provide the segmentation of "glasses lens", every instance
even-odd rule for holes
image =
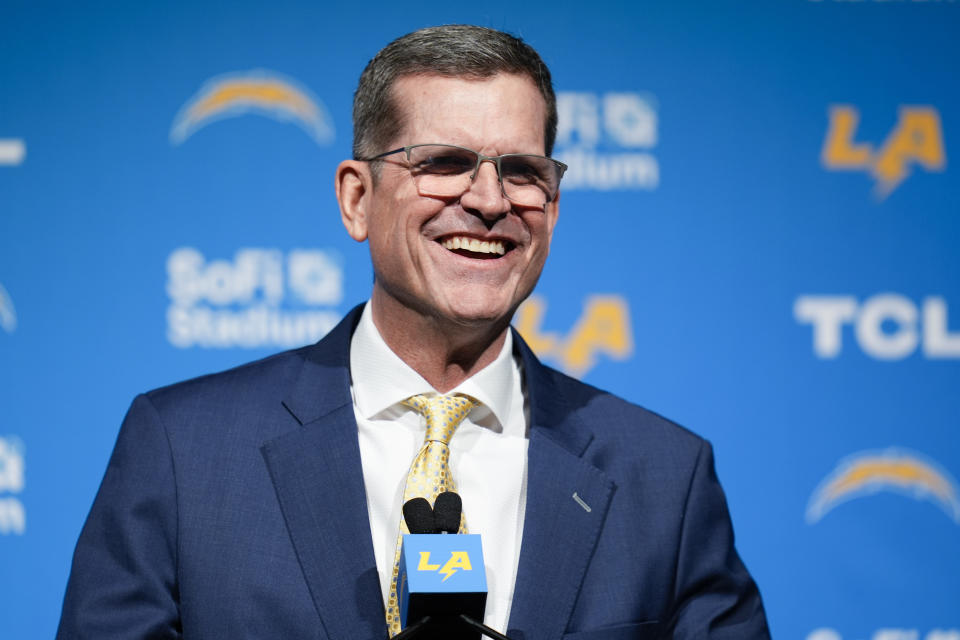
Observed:
[[[478,154],[472,150],[448,145],[416,145],[408,148],[409,169],[422,196],[453,197],[462,195],[469,188],[478,166]],[[499,157],[500,180],[505,197],[518,204],[539,207],[550,201],[556,196],[562,174],[562,168],[551,159],[542,156],[522,154],[507,154]]]
[[[410,170],[421,194],[445,197],[460,195],[469,187],[472,175],[477,165],[477,154],[467,149],[443,145],[419,145],[410,148],[409,155]]]
[[[505,195],[511,200],[520,204],[535,206],[540,206],[553,199],[558,190],[560,177],[558,166],[551,159],[537,155],[509,154],[501,157],[500,166],[501,181]]]

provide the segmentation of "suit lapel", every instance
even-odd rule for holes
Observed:
[[[360,311],[356,309],[323,340],[304,351],[305,359],[300,376],[283,403],[302,426],[264,444],[261,451],[268,467],[288,531],[326,635],[332,640],[387,637],[382,600],[371,540],[356,424],[349,389],[349,342]]]
[[[605,474],[581,457],[593,436],[587,425],[583,424],[556,385],[551,373],[539,363],[515,333],[521,351],[531,409],[531,425],[528,461],[526,511],[519,563],[508,633],[515,640],[560,640],[572,613],[578,592],[602,527],[615,486]]]

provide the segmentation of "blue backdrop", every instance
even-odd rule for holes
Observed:
[[[562,119],[556,155],[570,164],[553,251],[534,298],[519,312],[515,322],[546,361],[687,425],[713,441],[743,557],[760,585],[775,637],[811,640],[960,640],[960,393],[960,190],[948,162],[960,145],[960,3],[910,0],[652,1],[571,3],[486,1],[466,8],[445,3],[150,3],[61,3],[6,1],[0,16],[0,638],[52,637],[74,544],[98,485],[125,409],[135,393],[315,340],[370,290],[371,272],[365,246],[353,243],[342,229],[332,187],[335,165],[350,154],[350,101],[361,69],[383,44],[430,23],[469,22],[512,31],[537,47],[553,71]]]

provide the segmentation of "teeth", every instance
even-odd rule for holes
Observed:
[[[504,255],[506,250],[502,241],[481,241],[475,238],[471,238],[455,236],[455,237],[445,239],[442,243],[443,247],[449,250],[464,249],[476,253],[480,253]]]

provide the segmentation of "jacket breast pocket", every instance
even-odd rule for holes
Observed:
[[[581,631],[565,634],[562,640],[654,640],[660,638],[660,626],[657,621],[634,623]]]

